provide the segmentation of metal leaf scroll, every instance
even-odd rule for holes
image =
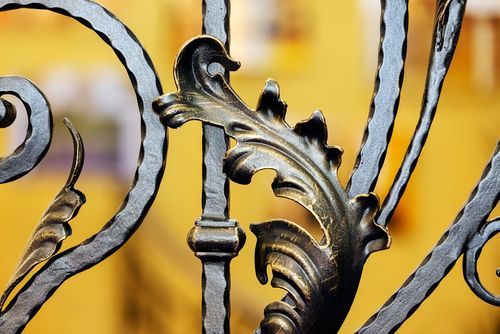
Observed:
[[[228,135],[236,139],[237,145],[226,153],[224,170],[234,182],[249,184],[254,173],[264,169],[272,169],[277,172],[272,187],[276,195],[294,200],[309,210],[321,225],[325,238],[323,242],[318,242],[304,229],[288,221],[278,220],[250,226],[258,240],[256,254],[256,269],[258,278],[264,285],[267,281],[266,268],[269,264],[273,272],[272,286],[284,288],[288,293],[283,300],[269,305],[265,311],[265,318],[260,325],[263,333],[331,333],[339,328],[348,312],[358,286],[364,262],[371,252],[388,248],[390,239],[385,229],[373,223],[373,219],[378,209],[378,197],[372,193],[349,198],[337,179],[337,170],[341,162],[342,149],[327,145],[327,129],[321,111],[315,111],[309,119],[291,127],[285,122],[286,104],[280,99],[278,84],[271,80],[267,82],[255,110],[250,109],[235,93],[220,73],[211,73],[213,63],[218,63],[229,71],[237,70],[240,64],[229,58],[222,43],[210,36],[201,36],[188,43],[179,54],[175,67],[175,76],[178,92],[161,97],[154,104],[164,124],[176,128],[188,121],[194,119],[223,127]]]
[[[21,257],[13,276],[7,286],[5,291],[0,299],[0,311],[11,292],[36,265],[47,260],[57,253],[60,248],[62,243],[71,233],[71,228],[68,222],[76,216],[79,210],[86,200],[84,194],[74,188],[74,186],[79,177],[83,166],[84,156],[84,147],[80,135],[69,120],[65,118],[64,122],[70,131],[74,144],[74,154],[73,163],[66,183],[56,196],[47,210],[46,210],[31,237]]]

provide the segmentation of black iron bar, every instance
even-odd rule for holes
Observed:
[[[372,191],[375,187],[378,177],[383,165],[389,143],[391,139],[395,118],[398,110],[405,65],[408,25],[408,0],[381,0],[382,10],[380,32],[379,63],[375,81],[375,88],[361,147],[356,160],[355,166],[346,189],[351,197]]]
[[[70,17],[96,32],[113,50],[127,70],[136,94],[141,120],[141,147],[136,175],[122,206],[103,228],[92,237],[72,248],[58,253],[61,243],[69,234],[69,221],[75,217],[84,200],[83,194],[73,188],[83,164],[83,145],[75,129],[70,126],[75,142],[75,161],[68,181],[41,219],[16,271],[0,302],[0,334],[20,333],[43,305],[67,279],[101,262],[126,243],[144,219],[158,191],[164,168],[167,147],[166,126],[176,128],[191,120],[203,121],[203,169],[202,214],[188,235],[188,243],[202,263],[202,333],[230,334],[230,264],[245,242],[245,233],[229,215],[229,179],[242,184],[250,183],[253,175],[263,169],[273,169],[277,173],[272,185],[275,195],[298,202],[316,218],[325,235],[320,244],[304,227],[279,219],[249,226],[256,236],[255,267],[257,277],[262,284],[269,283],[268,267],[272,273],[271,286],[288,291],[284,299],[268,304],[256,334],[290,333],[329,334],[340,329],[354,300],[365,262],[371,253],[389,248],[390,238],[385,228],[396,208],[420,156],[436,111],[443,83],[458,41],[466,0],[436,0],[437,9],[433,45],[419,123],[399,172],[378,216],[379,200],[373,193],[389,144],[401,93],[408,27],[408,0],[381,0],[382,11],[379,65],[369,117],[359,154],[347,188],[343,188],[337,177],[342,151],[337,147],[327,145],[327,127],[323,114],[318,111],[292,128],[285,120],[286,104],[281,98],[278,83],[268,79],[255,110],[247,106],[229,84],[229,71],[236,71],[240,65],[229,57],[229,36],[230,0],[202,0],[204,36],[193,39],[178,54],[174,75],[178,91],[164,95],[150,58],[132,32],[107,10],[91,0],[0,0],[0,12],[22,8],[50,10]],[[391,333],[397,330],[437,287],[462,255],[464,276],[472,291],[486,302],[499,307],[500,299],[481,284],[477,270],[478,259],[485,244],[500,232],[500,219],[488,218],[500,199],[500,146],[498,142],[495,153],[466,204],[434,248],[402,286],[358,332],[363,333]],[[15,109],[1,94],[15,95],[24,102],[29,122],[25,141],[8,157],[0,158],[0,183],[10,182],[31,171],[43,157],[51,142],[51,110],[43,94],[29,80],[19,77],[0,77],[0,129],[10,126],[16,117]],[[36,265],[39,269],[21,286],[22,280]],[[238,144],[230,152],[228,136]]]
[[[127,70],[137,98],[138,108],[141,118],[141,146],[136,174],[130,189],[118,211],[107,223],[103,221],[104,227],[93,236],[77,246],[55,255],[38,271],[30,279],[15,296],[0,316],[0,333],[5,334],[20,333],[43,305],[67,279],[101,262],[120,248],[131,237],[141,224],[154,200],[162,178],[167,150],[167,140],[165,131],[152,109],[153,100],[162,93],[162,88],[149,56],[132,32],[111,13],[96,3],[86,0],[0,0],[0,11],[28,8],[52,11],[73,18],[99,35],[113,50]],[[41,128],[44,124],[41,120],[37,120],[28,127]]]
[[[399,290],[370,318],[359,332],[365,334],[374,333],[394,333],[418,308],[436,288],[453,267],[460,256],[464,253],[466,244],[476,233],[498,203],[500,192],[500,143],[498,143],[492,158],[486,167],[480,180],[466,204],[457,216],[450,228],[446,231],[437,244],[420,265],[409,277]]]
[[[229,218],[229,182],[227,177],[223,172],[223,158],[229,146],[229,140],[222,128],[213,125],[203,124],[203,164],[202,217],[208,219],[224,221]],[[205,0],[203,3],[203,34],[208,34],[213,36],[220,40],[229,51],[229,30],[230,0]],[[229,83],[229,72],[225,71],[222,66],[213,66],[214,70],[223,72],[225,78]]]
[[[230,263],[244,243],[244,234],[235,221],[229,219],[229,181],[223,170],[223,160],[226,152],[229,147],[229,140],[222,128],[207,124],[203,124],[203,162],[202,215],[188,236],[190,246],[202,262],[203,269],[202,280],[202,333],[229,333],[230,299]],[[203,33],[213,36],[221,41],[229,51],[229,34],[230,0],[206,0],[202,2],[203,10]],[[223,74],[226,81],[229,81],[229,73],[219,64],[212,64],[209,69],[212,75],[218,72]]]
[[[410,144],[408,148],[403,162],[391,187],[388,195],[385,199],[380,212],[376,220],[378,225],[387,226],[403,194],[420,157],[431,127],[437,108],[445,78],[448,72],[458,41],[462,25],[466,2],[462,0],[439,0],[437,6],[433,42],[425,89],[419,121]]]

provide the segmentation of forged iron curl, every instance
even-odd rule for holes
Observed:
[[[17,113],[16,109],[13,104],[12,104],[8,101],[0,97],[0,128],[4,128],[8,127],[14,122],[17,115]]]
[[[28,116],[28,125],[24,141],[9,156],[0,158],[0,184],[16,180],[32,170],[42,160],[49,148],[52,136],[52,115],[49,104],[46,98],[43,94],[32,82],[25,78],[16,76],[8,76],[4,77],[0,77],[0,97],[3,95],[14,95],[22,101]],[[16,117],[16,108],[9,102],[0,98],[0,128],[4,128],[10,126],[14,121]]]
[[[149,56],[132,32],[112,14],[97,3],[87,0],[0,0],[0,11],[4,11],[25,8],[48,10],[73,18],[97,33],[101,39],[110,46],[126,69],[136,94],[141,120],[141,144],[137,170],[132,184],[119,210],[98,233],[80,244],[50,258],[42,268],[36,272],[14,297],[0,317],[0,332],[6,334],[21,332],[26,325],[46,301],[64,281],[78,273],[99,263],[112,254],[126,242],[141,224],[155,197],[163,174],[167,147],[166,133],[157,116],[152,110],[152,101],[163,92]],[[5,180],[11,180],[30,171],[47,150],[49,144],[41,145],[35,158],[30,154],[17,162],[26,167],[19,171],[6,173]],[[44,118],[37,112],[38,118],[31,120],[29,130],[33,127],[33,133],[43,132],[50,143],[50,133],[47,119],[50,115],[49,111]],[[10,81],[3,79],[5,86],[1,86],[1,93],[16,93],[16,86]],[[27,108],[41,107],[39,102],[30,101],[19,93]],[[17,79],[19,84],[26,84],[27,79]],[[37,92],[29,94],[30,99],[36,97]],[[26,150],[28,143],[27,139],[24,152],[34,152]],[[26,161],[35,161],[30,166]]]
[[[463,265],[464,278],[471,289],[482,300],[495,306],[500,306],[500,296],[495,295],[486,289],[480,281],[477,266],[478,261],[483,248],[487,243],[491,239],[500,232],[500,217],[494,220],[485,224],[477,234],[471,238],[466,247],[466,250],[464,254]],[[498,268],[496,273],[500,278],[500,271]]]
[[[477,185],[472,192],[467,202],[459,213],[450,227],[442,236],[435,247],[422,262],[420,266],[411,274],[398,291],[391,296],[387,301],[365,324],[358,332],[362,334],[393,333],[411,316],[434,290],[453,267],[458,259],[464,253],[467,243],[472,250],[468,257],[468,262],[475,261],[484,239],[492,236],[496,226],[492,224],[488,230],[477,236],[480,227],[486,220],[498,203],[500,195],[500,142],[499,142]],[[480,286],[474,285],[473,292],[481,291]],[[473,244],[469,244],[470,239],[477,241]],[[468,269],[472,268],[473,264],[467,264]],[[470,276],[467,272],[466,278],[468,281]],[[486,295],[480,292],[480,298]]]

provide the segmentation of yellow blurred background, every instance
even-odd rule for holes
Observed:
[[[111,50],[95,34],[74,21],[57,14],[30,10],[18,10],[0,14],[1,37],[0,73],[26,76],[40,86],[52,104],[56,128],[52,147],[45,159],[33,172],[18,181],[0,186],[0,210],[2,218],[0,285],[8,281],[26,241],[43,211],[64,183],[71,163],[71,141],[61,121],[65,115],[72,119],[86,143],[87,161],[77,187],[87,195],[87,203],[72,222],[73,234],[63,245],[63,249],[76,245],[98,231],[117,210],[131,182],[139,148],[139,122],[134,97],[125,72]],[[179,130],[171,131],[167,168],[157,199],[144,223],[131,240],[111,258],[66,282],[45,305],[27,327],[25,333],[77,334],[142,333],[198,333],[201,329],[201,266],[186,244],[186,235],[201,212],[201,126],[190,122]],[[435,123],[418,167],[389,228],[394,240],[390,250],[374,254],[366,265],[358,294],[341,333],[352,333],[362,325],[406,279],[429,252],[458,213],[479,178],[499,138],[500,114],[500,11],[497,1],[469,0],[471,12],[466,16],[459,46],[443,92]],[[371,97],[377,52],[379,7],[378,1],[234,0],[232,6],[232,57],[242,62],[242,68],[232,76],[232,87],[253,107],[267,77],[280,81],[283,99],[289,104],[288,123],[293,125],[320,107],[329,123],[330,142],[345,149],[340,174],[342,182],[346,182],[359,147]],[[231,185],[231,215],[247,230],[247,244],[232,264],[232,333],[249,333],[259,324],[265,304],[282,297],[282,291],[258,284],[253,267],[254,238],[247,225],[275,217],[293,220],[319,235],[318,225],[296,204],[273,196],[270,185],[274,174],[266,172],[257,175],[250,186]],[[101,4],[111,10],[134,32],[151,56],[167,93],[175,90],[171,72],[176,53],[186,40],[199,34],[201,27],[201,0],[100,0]],[[500,333],[500,311],[478,299],[464,283],[460,261],[436,290],[398,332],[404,333]],[[399,115],[388,155],[376,192],[384,198],[401,161],[417,121],[424,84],[432,31],[434,2],[427,0],[411,1],[408,59]],[[493,291],[500,292],[499,280],[495,275],[500,244],[497,237],[486,246],[479,263],[482,281]],[[25,134],[26,118],[21,111],[16,124],[0,133],[1,155],[8,155]],[[491,9],[482,8],[491,2]]]

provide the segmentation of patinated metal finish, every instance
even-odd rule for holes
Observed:
[[[229,214],[229,179],[247,185],[257,171],[270,168],[277,173],[272,185],[275,195],[296,201],[312,213],[323,230],[323,239],[317,240],[306,230],[292,222],[277,220],[251,225],[250,229],[256,235],[255,268],[258,280],[263,284],[268,283],[267,266],[272,269],[271,285],[287,292],[283,299],[269,304],[264,311],[264,318],[255,333],[331,333],[339,330],[353,302],[365,261],[372,252],[389,248],[390,238],[386,228],[417,164],[435,115],[442,87],[457,45],[466,4],[466,0],[437,0],[433,41],[428,72],[419,121],[403,162],[391,188],[380,209],[378,196],[373,193],[390,141],[402,88],[408,29],[408,0],[382,0],[381,35],[378,70],[366,129],[356,163],[347,186],[343,188],[336,175],[341,162],[342,149],[327,145],[327,125],[320,110],[313,112],[310,118],[291,127],[285,121],[287,105],[281,100],[278,84],[273,80],[267,80],[255,110],[246,105],[229,84],[229,72],[237,70],[241,65],[229,57],[229,0],[203,0],[203,35],[188,42],[179,53],[174,71],[178,92],[164,95],[148,55],[130,31],[103,7],[89,0],[0,0],[0,11],[22,8],[48,9],[71,17],[94,30],[113,49],[127,70],[137,95],[143,138],[136,177],[119,212],[94,237],[71,249],[57,255],[60,244],[70,233],[68,221],[73,218],[84,201],[84,196],[74,188],[83,163],[83,145],[77,131],[68,123],[75,142],[75,160],[68,181],[40,221],[0,302],[0,333],[19,333],[58,287],[68,278],[100,262],[123,245],[140,225],[153,201],[161,180],[166,156],[166,127],[176,128],[191,120],[203,121],[203,167],[202,215],[188,235],[189,246],[202,261],[203,270],[202,279],[202,333],[229,333],[230,295],[230,263],[245,243],[245,232]],[[481,284],[477,270],[477,262],[484,245],[500,231],[499,219],[488,220],[500,197],[500,142],[479,182],[466,204],[434,248],[402,286],[361,329],[358,333],[390,333],[396,331],[433,291],[462,255],[465,280],[476,295],[492,305],[500,306],[500,299]],[[7,94],[16,95],[23,101],[28,112],[29,125],[25,141],[10,156],[0,159],[0,183],[12,181],[32,170],[43,157],[50,144],[52,129],[51,111],[44,95],[28,79],[17,77],[1,77],[0,81],[0,127],[8,127],[16,117],[15,108],[1,96]],[[9,302],[3,307],[14,287],[38,264],[47,261]],[[233,137],[238,144],[229,150],[228,136]]]
[[[262,284],[267,283],[266,268],[270,264],[274,275],[272,285],[287,290],[288,294],[283,301],[271,304],[266,309],[266,319],[261,323],[263,332],[272,333],[281,331],[293,333],[317,332],[325,333],[339,328],[355,295],[364,261],[371,252],[388,247],[389,239],[386,231],[372,222],[378,208],[378,198],[372,193],[349,198],[339,183],[336,173],[341,161],[341,148],[326,146],[327,132],[322,112],[315,111],[309,120],[302,122],[291,128],[285,121],[286,104],[279,98],[279,89],[276,82],[269,79],[260,97],[256,110],[249,109],[235,93],[220,74],[210,75],[209,64],[217,62],[227,70],[237,70],[240,64],[230,59],[222,44],[217,40],[207,36],[202,36],[188,43],[179,54],[175,69],[175,78],[179,91],[156,100],[155,108],[161,113],[161,122],[175,128],[190,120],[195,119],[224,127],[227,134],[237,140],[238,144],[226,154],[224,169],[233,181],[244,184],[250,183],[252,175],[261,169],[273,169],[278,173],[272,185],[275,195],[295,200],[309,210],[320,223],[325,234],[325,241],[320,244],[309,233],[293,223],[280,220],[250,226],[258,239],[256,251],[256,272]],[[329,316],[332,311],[338,318]]]
[[[64,121],[72,136],[74,144],[74,154],[73,163],[67,181],[43,215],[28,243],[23,253],[15,271],[5,291],[0,299],[0,310],[2,309],[5,302],[11,292],[35,266],[51,258],[60,248],[62,243],[71,233],[71,228],[68,222],[77,215],[79,210],[86,200],[84,194],[74,188],[82,170],[84,158],[84,146],[80,135],[69,120],[65,119]]]

